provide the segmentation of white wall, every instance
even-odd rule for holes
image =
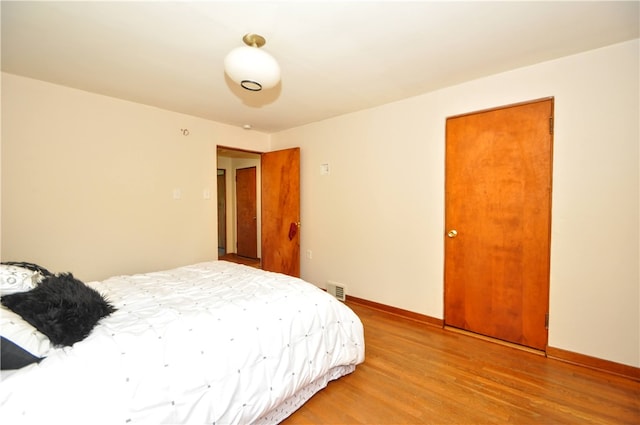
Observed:
[[[272,149],[301,146],[301,231],[302,277],[324,288],[328,279],[346,284],[347,294],[443,319],[444,191],[444,129],[447,116],[551,96],[555,97],[555,118],[549,346],[634,366],[640,366],[639,215],[639,44],[636,40],[466,83],[387,105],[303,126],[273,135]],[[330,175],[320,175],[320,164],[330,164]],[[304,254],[309,249],[314,255],[309,261]]]
[[[181,114],[3,73],[2,78],[2,225],[1,232],[2,260],[33,261],[58,272],[70,271],[83,280],[101,279],[116,274],[157,270],[217,258],[216,145],[263,151],[268,150],[270,136]],[[173,189],[181,189],[181,199],[173,199]],[[211,199],[204,199],[204,189],[210,189]],[[180,130],[189,129],[189,136],[184,136]]]

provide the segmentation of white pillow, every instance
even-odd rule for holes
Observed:
[[[42,276],[40,273],[24,268],[12,265],[8,265],[0,264],[0,295],[7,295],[15,293],[28,291],[36,287]]]
[[[48,354],[52,347],[49,338],[23,319],[21,316],[4,306],[0,305],[0,335],[37,357],[44,357]]]

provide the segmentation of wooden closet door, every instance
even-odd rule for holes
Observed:
[[[445,325],[459,328],[542,350],[546,349],[549,287],[553,98],[448,118],[446,124],[445,243]]]
[[[256,167],[250,167],[236,170],[236,180],[237,232],[237,254],[241,256],[252,258],[257,258],[257,208]]]

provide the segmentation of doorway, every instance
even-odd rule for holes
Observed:
[[[218,168],[228,170],[227,187],[227,229],[227,257],[238,261],[236,246],[237,236],[235,216],[236,198],[230,199],[231,194],[235,194],[235,176],[238,169],[256,167],[256,186],[261,189],[256,191],[257,220],[258,264],[251,264],[263,269],[299,277],[300,273],[300,148],[292,148],[264,153],[250,152],[223,147],[217,147]],[[230,208],[235,213],[230,213]]]
[[[260,214],[255,214],[250,218],[256,217],[256,232],[252,235],[245,234],[246,229],[238,223],[237,184],[236,179],[238,170],[254,167],[256,171],[254,176],[255,182],[255,187],[260,187],[261,178],[260,153],[223,147],[217,147],[217,168],[225,171],[226,175],[225,195],[226,205],[225,212],[226,218],[218,214],[218,227],[222,226],[220,221],[225,220],[226,230],[223,237],[226,241],[226,257],[232,259],[239,254],[238,248],[241,241],[250,238],[254,239],[255,253],[251,257],[260,259],[261,253],[261,248],[260,244],[261,232],[260,228],[261,222]],[[261,203],[260,191],[256,190],[251,195],[258,211],[259,211]]]
[[[548,335],[549,277],[550,255],[553,97],[449,118],[446,122],[445,185],[445,325],[465,330],[540,350],[546,350]]]

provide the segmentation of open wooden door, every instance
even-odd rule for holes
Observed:
[[[448,118],[446,124],[445,241],[445,325],[459,328],[541,350],[546,350],[549,294],[553,98]]]
[[[287,274],[296,277],[300,277],[300,147],[261,154],[261,162],[262,182],[261,186],[262,250],[262,269]]]

